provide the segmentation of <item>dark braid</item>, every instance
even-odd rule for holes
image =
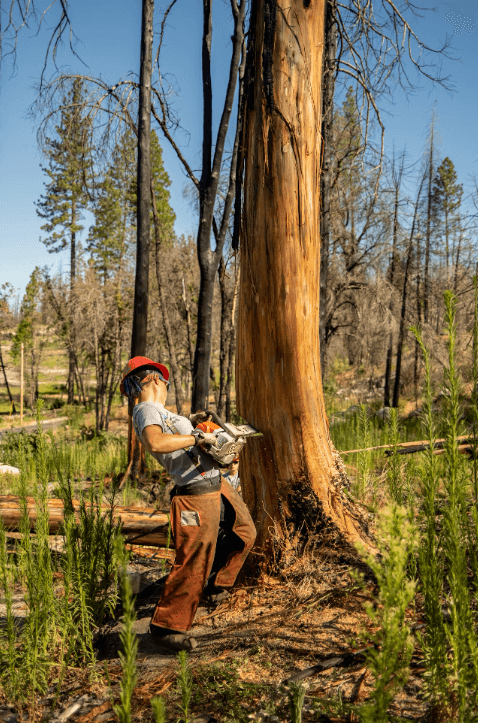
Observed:
[[[133,374],[129,374],[124,380],[123,385],[125,396],[132,401],[140,395],[143,389],[144,385],[151,381],[155,377],[162,379],[162,375],[155,369],[141,369]]]
[[[133,399],[139,396],[142,390],[142,386],[138,377],[134,376],[127,376],[124,380],[123,384],[125,395],[129,399]]]

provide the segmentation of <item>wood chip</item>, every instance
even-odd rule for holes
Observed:
[[[76,719],[76,723],[89,723],[97,719],[99,716],[107,711],[112,710],[111,706],[111,702],[108,700],[99,705],[94,707],[87,713],[83,715]]]

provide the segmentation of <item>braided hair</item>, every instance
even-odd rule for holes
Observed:
[[[165,380],[157,369],[146,368],[129,374],[123,381],[124,395],[132,402],[141,394],[143,387],[155,377],[156,377],[166,382]]]

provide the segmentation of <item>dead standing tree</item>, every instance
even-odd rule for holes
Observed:
[[[324,2],[253,0],[248,56],[244,139],[245,147],[244,192],[241,238],[242,247],[237,362],[237,397],[239,413],[265,435],[249,442],[244,452],[241,477],[246,502],[258,528],[258,548],[267,551],[272,526],[281,529],[327,528],[349,543],[369,542],[362,513],[349,502],[341,489],[343,472],[331,441],[322,392],[319,343],[320,259],[319,202],[320,197],[322,60],[324,29]]]
[[[137,168],[137,237],[135,287],[131,349],[131,356],[146,356],[147,346],[150,239],[150,199],[151,177],[151,96],[152,74],[153,30],[154,0],[142,0],[142,14],[141,37],[139,95],[137,139],[138,143]],[[128,473],[133,478],[144,471],[144,449],[136,437],[132,422],[132,404],[130,400],[129,404],[128,443]]]
[[[247,4],[246,0],[230,0],[234,24],[232,39],[232,48],[227,87],[217,134],[213,145],[212,87],[211,70],[212,19],[212,0],[203,0],[202,75],[203,111],[202,172],[198,180],[175,142],[171,132],[172,124],[165,93],[156,89],[156,96],[159,108],[153,112],[164,134],[176,152],[187,174],[197,189],[199,204],[199,224],[197,236],[197,243],[200,278],[196,345],[193,374],[192,411],[206,408],[208,399],[212,334],[213,301],[215,279],[222,256],[235,196],[236,169],[238,152],[238,135],[236,131],[230,162],[228,187],[222,207],[221,221],[218,225],[215,217],[216,204],[227,137],[238,79],[244,72],[244,26]],[[210,249],[212,233],[215,239],[215,250]],[[239,110],[243,106],[239,98]]]

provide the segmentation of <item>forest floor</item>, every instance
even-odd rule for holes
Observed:
[[[356,569],[331,551],[319,550],[291,561],[276,577],[265,576],[238,585],[230,598],[216,609],[200,605],[192,632],[200,644],[188,657],[193,682],[189,721],[197,723],[245,723],[250,720],[277,722],[290,721],[286,680],[294,676],[307,686],[302,721],[353,723],[359,719],[354,709],[370,695],[374,678],[365,663],[366,633],[372,629],[365,607],[367,603],[375,604],[376,590],[372,581],[360,586],[356,579]],[[82,723],[101,723],[118,719],[111,706],[119,701],[122,672],[120,653],[121,610],[95,636],[97,662],[92,668],[69,668],[61,682],[53,673],[47,694],[22,715],[0,695],[0,722],[18,723],[22,720]],[[150,699],[163,695],[167,706],[167,721],[184,720],[178,683],[178,658],[173,654],[164,653],[150,641],[149,622],[160,591],[154,584],[164,573],[162,563],[135,555],[128,566],[140,574],[140,591],[136,601],[137,667],[138,677],[132,700],[132,721],[154,721]],[[346,412],[361,401],[379,409],[381,391],[369,380],[359,381],[349,372],[337,375],[334,408],[340,416],[331,430],[339,450],[361,447]],[[410,678],[390,709],[390,714],[405,720],[426,721],[427,707],[423,699],[419,640],[416,642]],[[56,387],[65,372],[53,348],[42,378],[41,396],[64,402]],[[115,403],[108,434],[118,438],[127,435],[127,407]],[[385,462],[382,452],[371,455],[364,474],[378,479]],[[386,443],[387,426],[378,420],[370,433],[370,443]],[[20,622],[25,615],[24,592],[18,589],[14,606]],[[2,430],[19,426],[19,416],[2,414],[0,420]],[[361,463],[355,456],[344,457],[350,474],[357,475]],[[403,429],[404,440],[421,438],[416,423]],[[93,411],[82,414],[81,427],[94,429],[95,420]],[[402,404],[401,414],[405,417],[417,407],[416,400]],[[45,419],[63,417],[62,408],[45,411]],[[409,623],[420,626],[419,600]]]
[[[307,690],[301,720],[335,723],[352,723],[359,720],[353,711],[371,692],[373,679],[365,664],[364,631],[371,626],[363,604],[375,601],[374,583],[358,584],[352,568],[332,555],[321,556],[320,550],[313,558],[306,556],[290,564],[284,573],[276,577],[262,576],[258,582],[239,585],[228,600],[215,609],[201,604],[192,631],[199,645],[188,657],[193,684],[189,720],[198,723],[229,723],[255,720],[276,722],[289,721],[285,680],[302,678]],[[97,664],[91,669],[69,669],[60,686],[54,675],[46,696],[37,700],[33,709],[25,712],[28,720],[83,723],[101,723],[118,719],[111,705],[119,700],[122,671],[120,657],[121,610],[96,635]],[[150,702],[157,694],[166,698],[168,722],[181,720],[177,657],[161,650],[150,641],[149,624],[160,590],[155,581],[164,574],[162,566],[153,567],[141,557],[130,562],[130,569],[140,573],[140,592],[136,599],[136,620],[134,627],[138,641],[137,669],[138,677],[132,700],[132,721],[152,722],[154,718]],[[389,712],[406,720],[425,721],[426,707],[421,697],[420,659],[414,656],[409,681],[395,700]],[[18,723],[22,719],[7,702],[0,703],[0,721]],[[25,606],[19,590],[14,607],[20,620]]]

